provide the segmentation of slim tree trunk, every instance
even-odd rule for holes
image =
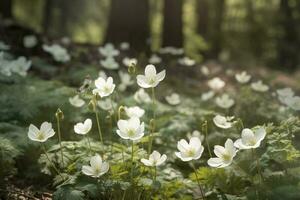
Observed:
[[[166,46],[183,47],[183,23],[182,18],[183,0],[164,0],[164,7],[163,11],[164,15],[163,30],[163,41],[162,46]]]
[[[12,14],[12,4],[13,4],[12,0],[0,0],[0,15],[1,15],[3,19],[9,19],[13,17]]]
[[[109,18],[105,42],[111,42],[117,44],[123,42],[129,42],[133,49],[140,51],[146,50],[150,47],[147,45],[147,41],[150,35],[149,22],[149,4],[148,0],[112,0],[111,3],[110,15]]]
[[[43,27],[43,32],[46,36],[49,32],[49,28],[51,27],[52,12],[53,6],[54,1],[52,0],[45,0],[44,4],[43,13],[44,14],[43,16],[42,29]]]
[[[209,7],[208,0],[197,0],[197,13],[198,17],[197,22],[197,30],[198,34],[200,34],[206,41],[208,38],[208,33],[209,15]]]

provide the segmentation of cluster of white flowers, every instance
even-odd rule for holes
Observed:
[[[279,89],[276,91],[278,96],[279,101],[287,106],[292,109],[298,111],[300,110],[300,97],[295,95],[294,91],[290,88],[282,88],[284,89]]]
[[[24,47],[28,48],[32,48],[36,46],[38,42],[38,40],[36,36],[34,35],[26,35],[25,37],[24,35],[23,42]]]
[[[178,62],[180,65],[187,66],[194,66],[196,63],[196,61],[188,57],[184,57],[179,59],[178,58]]]
[[[71,57],[70,56],[65,48],[57,44],[52,44],[54,45],[43,45],[43,50],[51,54],[55,61],[64,63],[70,61]]]
[[[0,73],[6,76],[10,76],[14,73],[24,77],[27,75],[27,72],[31,66],[31,61],[28,60],[24,57],[20,57],[15,60],[10,60],[6,59],[3,52],[0,52]]]

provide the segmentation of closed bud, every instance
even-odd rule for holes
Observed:
[[[125,112],[125,110],[124,106],[120,106],[118,110],[118,118],[120,121],[122,114],[123,113]]]
[[[63,120],[64,119],[64,115],[60,108],[58,108],[55,114],[56,118],[60,120]]]
[[[131,63],[129,67],[128,68],[128,72],[130,75],[134,75],[136,71],[136,67],[135,64]]]
[[[95,111],[96,107],[95,101],[93,100],[91,100],[88,105],[88,109],[91,111]]]

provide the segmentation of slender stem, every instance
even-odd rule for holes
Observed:
[[[113,101],[111,96],[110,98],[110,102],[114,116],[115,116],[115,120],[117,120],[116,110],[113,104]]]
[[[57,124],[58,136],[60,147],[61,156],[62,162],[62,166],[64,166],[63,150],[62,148],[61,135],[60,125],[60,121],[59,117],[56,117],[57,120]]]
[[[60,177],[64,180],[64,178],[54,164],[51,160],[48,155],[44,144],[42,144],[42,148],[44,152],[45,156],[46,154],[47,159],[51,164],[53,168]]]
[[[155,95],[155,91],[154,87],[151,88],[152,96],[152,105],[153,119],[155,119],[155,100],[156,102]]]
[[[211,152],[209,143],[208,138],[208,125],[206,120],[202,125],[202,130],[205,134],[205,139],[208,150],[210,157],[211,159],[212,157],[212,153]]]
[[[83,136],[87,138],[87,140],[90,151],[91,154],[92,150],[89,137],[86,135]]]
[[[154,166],[154,182],[156,182],[157,172],[157,168],[158,167]]]
[[[259,195],[257,187],[254,181],[254,177],[252,175],[252,183],[254,184],[255,192],[256,195],[258,200],[259,200]],[[252,151],[252,155],[254,161],[255,159],[255,154],[253,149],[251,149]]]
[[[200,183],[196,169],[193,163],[191,163],[192,167],[194,171],[197,183],[201,193],[202,198],[205,199],[205,197],[202,187]]]
[[[253,154],[256,160],[257,168],[258,175],[260,176],[260,185],[262,183],[263,179],[263,175],[262,175],[260,162],[256,152],[253,148],[252,151],[253,149]]]
[[[122,200],[124,200],[126,195],[126,191],[125,189],[122,197]]]
[[[100,125],[98,112],[97,112],[95,108],[95,112],[94,110],[95,114],[97,123],[98,131],[100,139],[100,142],[103,143],[103,141],[101,129]]]
[[[133,176],[134,162],[134,142],[132,141],[131,156],[131,185],[133,189]]]
[[[153,141],[154,135],[155,126],[154,121],[152,118],[150,121],[150,135],[149,140],[148,151],[148,155],[150,155],[152,148]]]
[[[238,118],[238,121],[240,125],[242,130],[244,129],[244,125],[242,119],[240,118]]]

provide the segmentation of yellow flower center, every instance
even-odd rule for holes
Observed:
[[[39,140],[43,140],[45,137],[43,133],[42,132],[38,132],[37,135],[37,139]]]

